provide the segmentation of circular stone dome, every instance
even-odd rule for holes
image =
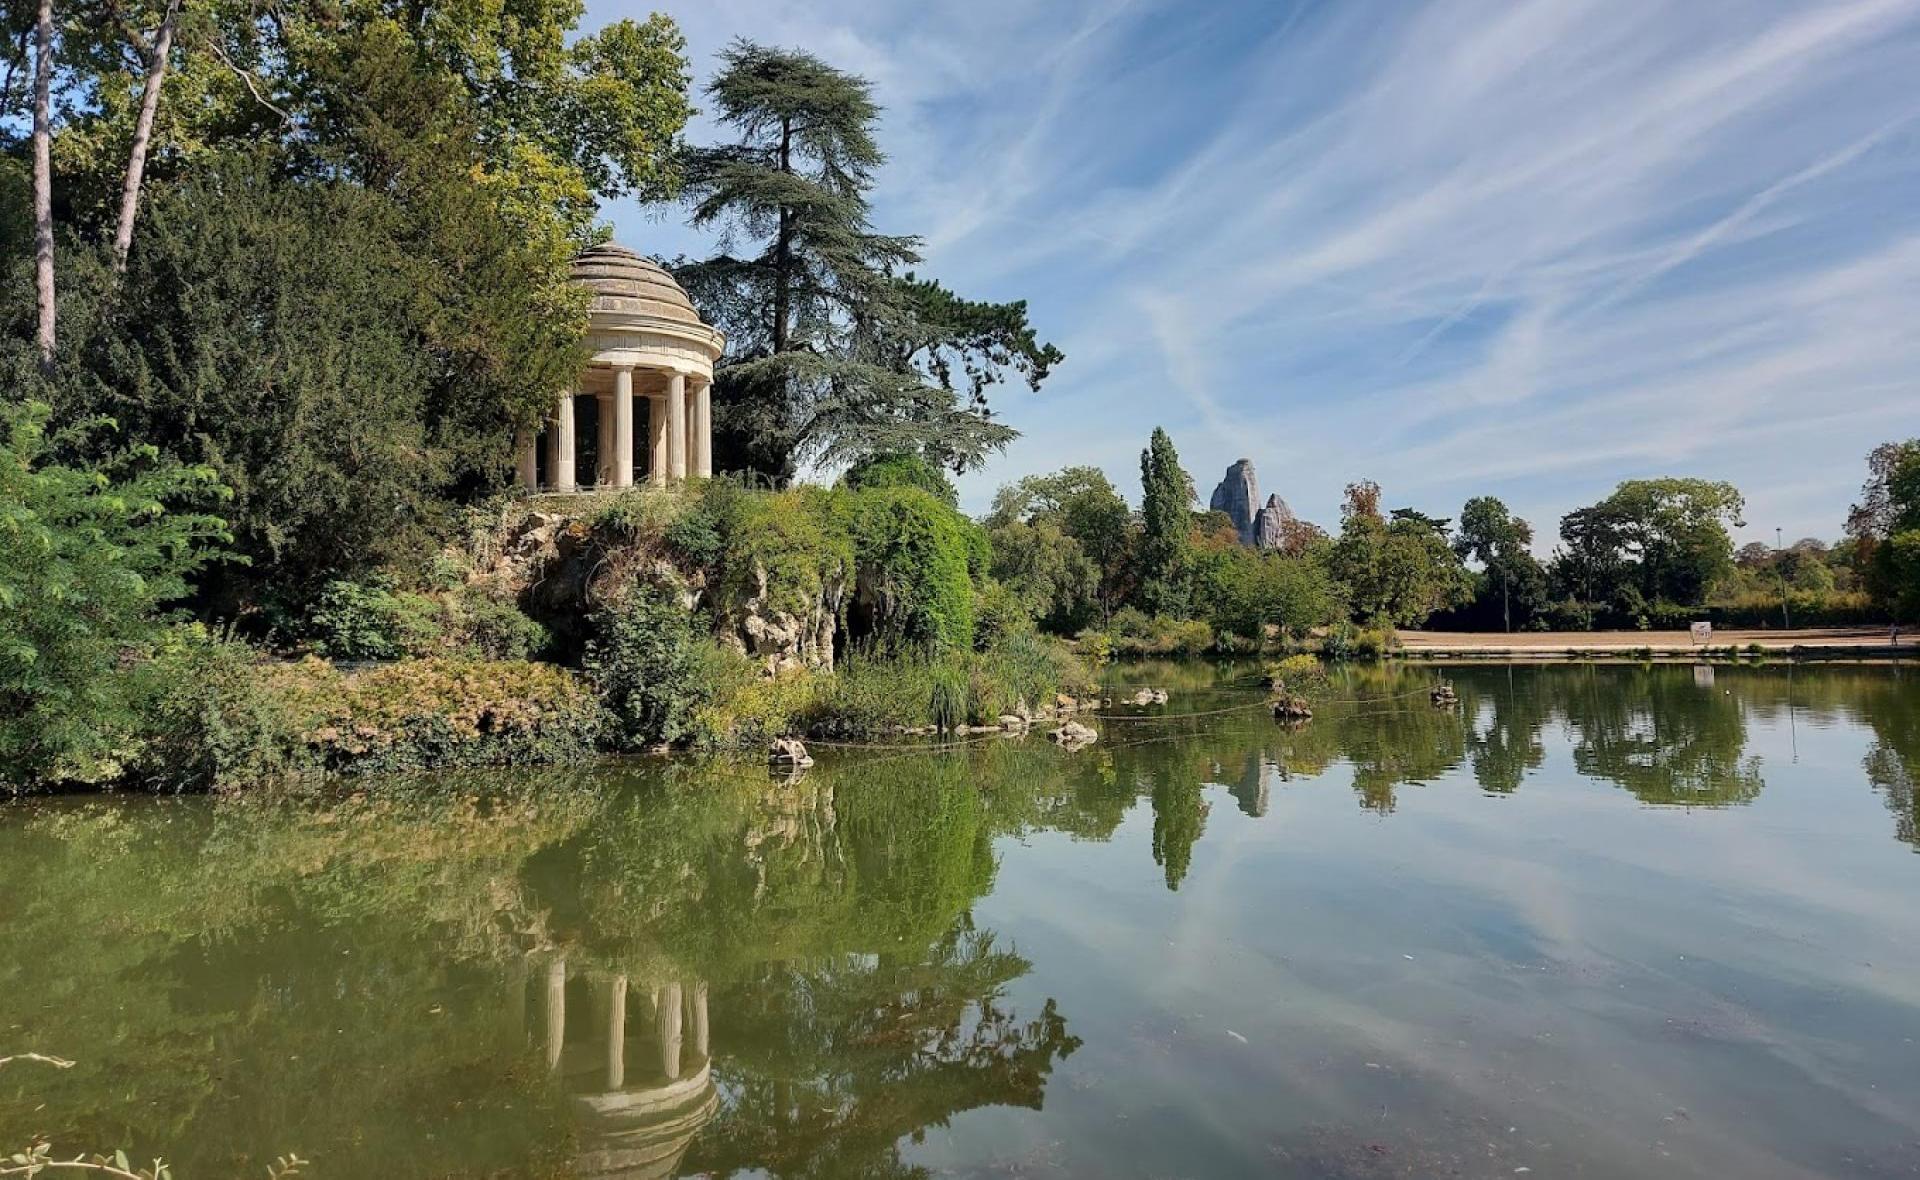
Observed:
[[[608,242],[582,252],[571,263],[570,278],[595,292],[590,311],[645,316],[694,325],[702,323],[687,294],[665,269],[621,244]]]

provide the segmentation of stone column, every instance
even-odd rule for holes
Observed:
[[[687,444],[688,436],[686,382],[686,375],[676,372],[671,375],[667,394],[668,440],[668,479],[674,483],[687,479]]]
[[[655,486],[663,486],[668,479],[666,400],[664,396],[651,396],[649,400],[649,437],[650,451],[649,482]]]
[[[660,1044],[661,1067],[668,1080],[676,1080],[680,1074],[682,1046],[682,986],[677,983],[666,984],[661,991],[656,1019],[656,1028]]]
[[[558,403],[553,414],[549,416],[544,429],[544,439],[546,451],[546,486],[549,491],[557,487],[561,449],[558,416]]]
[[[693,985],[692,1022],[692,1032],[695,1054],[704,1061],[709,1058],[708,985],[704,980]]]
[[[619,1090],[624,1084],[624,1060],[627,986],[628,982],[626,975],[617,975],[610,981],[608,999],[608,1036],[606,1070],[606,1088],[610,1091]]]
[[[535,431],[522,427],[515,435],[516,481],[519,487],[530,492],[537,490],[538,471],[537,462],[537,445]]]
[[[701,380],[696,388],[694,414],[695,451],[694,456],[694,473],[696,477],[706,479],[712,476],[711,380]]]
[[[634,433],[633,428],[633,370],[629,365],[615,369],[614,418],[614,485],[621,488],[631,487],[634,483],[633,472]]]
[[[565,1034],[565,1004],[566,964],[564,958],[556,958],[548,966],[546,1001],[546,1056],[549,1069],[557,1071],[560,1065]]]
[[[577,489],[575,421],[573,395],[570,391],[561,395],[557,403],[557,420],[554,432],[557,454],[553,467],[552,481],[556,491],[573,492]]]
[[[597,421],[597,448],[595,482],[597,488],[606,488],[614,483],[614,454],[615,450],[614,431],[613,395],[596,395]]]

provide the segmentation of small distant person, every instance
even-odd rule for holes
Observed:
[[[1897,622],[1890,625],[1890,645],[1897,648],[1899,641],[1899,628]]]

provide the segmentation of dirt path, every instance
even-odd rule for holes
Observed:
[[[1638,653],[1647,650],[1667,659],[1702,653],[1687,631],[1519,632],[1515,633],[1401,631],[1398,636],[1405,654],[1427,657],[1456,656],[1464,658],[1506,656],[1519,658],[1561,656],[1571,653]],[[1811,655],[1854,655],[1878,657],[1920,654],[1920,635],[1904,632],[1895,648],[1885,627],[1804,629],[1716,629],[1705,648],[1721,655],[1729,648],[1747,649],[1755,645],[1769,652]]]

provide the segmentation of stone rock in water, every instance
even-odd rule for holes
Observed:
[[[802,741],[791,738],[776,738],[769,745],[769,761],[772,766],[784,768],[802,768],[809,767],[814,763]]]
[[[1209,505],[1210,509],[1225,513],[1233,522],[1241,543],[1250,545],[1254,543],[1255,505],[1258,500],[1258,485],[1253,463],[1250,459],[1241,458],[1229,467],[1223,479],[1213,492]]]
[[[1283,500],[1276,494],[1271,494],[1254,519],[1251,544],[1263,550],[1280,549],[1286,547],[1288,534],[1297,523],[1297,519]]]
[[[1098,733],[1091,728],[1080,723],[1071,721],[1049,733],[1050,740],[1068,750],[1076,750],[1095,741]]]

